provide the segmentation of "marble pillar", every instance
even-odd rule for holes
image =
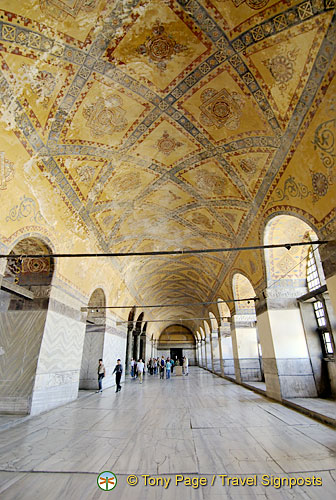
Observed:
[[[212,362],[211,341],[210,334],[208,335],[206,335],[205,339],[206,361],[206,367],[208,370],[212,370]]]
[[[128,327],[127,338],[127,348],[125,364],[126,364],[126,373],[128,373],[129,374],[131,370],[131,362],[133,350],[133,331],[132,327]]]
[[[217,373],[221,373],[221,359],[219,343],[219,331],[214,329],[211,333],[211,337],[212,357],[212,361],[213,371]]]
[[[221,373],[226,376],[235,377],[235,369],[233,352],[232,343],[231,330],[231,326],[229,322],[222,322],[219,331],[219,340],[221,363]]]
[[[294,288],[273,287],[265,291],[265,298],[261,297],[257,304],[257,319],[258,331],[263,354],[263,364],[267,395],[278,400],[295,397],[317,397],[316,386],[300,311],[295,297],[301,294]]]
[[[232,346],[234,358],[235,372],[235,377],[238,382],[247,381],[258,381],[262,380],[262,376],[259,356],[257,334],[255,323],[255,315],[251,314],[235,314],[232,318],[231,328],[232,340]]]
[[[205,339],[202,339],[201,343],[202,357],[202,367],[205,368],[206,368],[206,344]]]

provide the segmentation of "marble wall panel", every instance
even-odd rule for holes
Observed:
[[[10,412],[27,413],[29,412],[31,398],[35,377],[40,348],[46,320],[46,311],[10,311],[0,313],[0,411]]]
[[[105,329],[105,325],[96,325],[86,324],[85,335],[81,365],[80,376],[79,389],[98,389],[97,377],[98,360],[103,357],[103,353]]]
[[[111,386],[115,384],[115,377],[112,373],[116,364],[117,359],[120,358],[123,366],[123,373],[122,380],[124,379],[125,375],[126,342],[126,333],[127,335],[126,327],[119,330],[113,327],[107,326],[104,340],[103,357],[103,361],[105,366],[106,372],[106,376],[104,380],[103,386],[106,388]]]
[[[85,331],[85,324],[72,318],[66,317],[53,311],[49,311],[47,317],[43,339],[41,347],[32,399],[31,413],[36,414],[60,405],[77,398],[81,363]]]

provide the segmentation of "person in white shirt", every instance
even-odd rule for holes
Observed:
[[[188,358],[185,356],[184,355],[183,362],[184,375],[188,375]]]
[[[138,375],[141,385],[143,381],[144,364],[141,358],[140,358],[137,364],[137,367]]]

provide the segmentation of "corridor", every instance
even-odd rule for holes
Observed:
[[[121,393],[115,394],[113,387],[100,394],[92,394],[67,405],[30,419],[21,424],[0,433],[0,495],[3,500],[15,499],[74,500],[109,498],[140,500],[155,499],[217,499],[221,498],[334,499],[336,484],[336,432],[331,428],[197,367],[191,367],[189,377],[174,377],[170,380],[160,380],[147,374],[143,384],[130,380],[123,384]],[[270,477],[322,478],[322,486],[298,486],[277,488],[261,485],[262,475]],[[111,471],[117,475],[117,486],[112,492],[101,491],[97,485],[97,475],[104,471]],[[222,485],[221,474],[233,477],[256,477],[257,485],[246,486]],[[180,483],[176,485],[176,473],[188,477],[205,477],[208,484],[197,489]],[[145,485],[142,475],[171,479],[169,487]],[[130,473],[138,476],[138,485],[131,486],[125,481]]]

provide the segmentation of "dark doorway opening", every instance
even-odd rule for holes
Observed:
[[[170,351],[170,358],[174,360],[175,363],[176,361],[176,356],[179,361],[181,366],[182,366],[183,362],[182,358],[183,358],[182,348],[171,348]]]

